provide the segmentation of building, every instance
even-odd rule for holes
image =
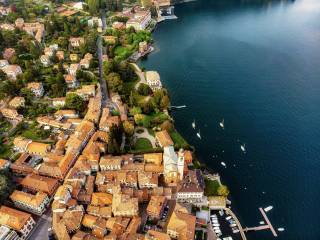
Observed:
[[[15,49],[11,48],[6,48],[3,52],[3,58],[9,61],[15,54]]]
[[[158,181],[159,175],[157,173],[142,171],[138,171],[138,181],[139,187],[140,189],[145,188],[154,188],[158,187]]]
[[[157,132],[156,132],[155,136],[157,143],[161,146],[159,147],[165,148],[163,147],[173,146],[174,144],[169,134],[169,133],[165,130]]]
[[[54,117],[59,120],[64,119],[75,118],[79,118],[79,117],[78,113],[74,110],[68,109],[64,109],[66,110],[59,110],[54,113]]]
[[[127,28],[133,27],[136,30],[145,30],[150,23],[151,21],[151,13],[149,10],[139,9],[137,10],[135,10],[135,12],[130,18],[127,22],[126,25]]]
[[[75,64],[70,64],[69,68],[68,69],[68,73],[71,75],[76,76],[77,71],[80,70],[80,64],[78,63],[73,63]]]
[[[61,97],[59,98],[53,98],[52,101],[52,105],[55,107],[63,107],[65,104],[66,99],[65,97]]]
[[[153,230],[148,230],[147,234],[145,236],[145,240],[171,240],[170,236],[168,234],[161,232]]]
[[[14,138],[13,142],[14,146],[13,149],[18,152],[25,152],[27,151],[27,147],[32,141],[33,140],[29,139],[19,136],[19,137]]]
[[[121,193],[121,188],[118,186],[114,186],[113,189],[112,209],[113,215],[116,216],[129,217],[138,216],[139,209],[138,202],[138,198],[132,197],[126,194]]]
[[[40,60],[44,67],[48,67],[51,63],[50,56],[46,55],[41,55],[40,58]]]
[[[57,57],[59,61],[63,61],[65,57],[64,52],[65,51],[60,50],[56,52],[56,57]]]
[[[69,40],[70,44],[73,48],[77,48],[81,46],[81,45],[85,43],[85,41],[83,37],[71,37]]]
[[[33,155],[44,156],[50,151],[52,145],[38,142],[31,142],[31,143],[27,145],[26,152]]]
[[[3,225],[1,226],[0,227],[0,239],[3,240],[19,240],[21,239],[15,230],[11,230],[11,229]]]
[[[84,59],[81,59],[80,64],[81,68],[88,69],[90,66],[90,62],[91,60],[86,58],[82,58]]]
[[[0,159],[0,170],[2,170],[6,169],[10,166],[10,162],[9,161],[4,159]]]
[[[79,57],[78,54],[70,54],[69,57],[72,62],[78,62],[79,61]]]
[[[112,28],[120,30],[127,28],[126,27],[125,23],[116,21],[112,23]]]
[[[109,155],[101,158],[99,164],[101,171],[109,171],[120,170],[121,168],[122,162],[122,158],[119,156],[113,156]]]
[[[21,191],[16,190],[10,195],[10,199],[12,200],[16,207],[20,208],[24,210],[38,215],[42,215],[46,209],[46,208],[49,203],[49,199],[47,194],[42,192],[37,192],[36,194],[32,194]]]
[[[147,207],[147,212],[148,216],[152,218],[153,219],[160,219],[162,215],[164,209],[166,205],[167,201],[165,196],[151,196],[151,198]]]
[[[160,74],[159,76],[158,72],[154,71],[147,71],[146,74],[146,79],[147,83],[152,90],[155,91],[155,90],[160,89],[162,88],[162,84],[160,80]]]
[[[175,152],[173,146],[166,146],[168,147],[164,147],[163,161],[164,169],[163,173],[164,173],[165,182],[169,185],[176,185],[179,181],[183,179],[184,171],[184,158],[180,156],[178,158],[178,156]]]
[[[149,48],[148,43],[145,41],[141,42],[139,42],[139,53],[145,53]]]
[[[9,120],[20,122],[21,120],[22,122],[23,116],[18,113],[16,109],[5,108],[1,108],[3,109],[0,109],[0,113],[1,113],[3,117]]]
[[[174,239],[189,240],[194,240],[195,234],[196,218],[195,216],[188,213],[187,210],[179,206],[179,204],[176,204],[175,208],[172,214],[171,215],[167,225],[167,233],[170,237]]]
[[[177,190],[177,201],[182,202],[195,203],[200,202],[203,200],[205,184],[204,179],[200,170],[196,169],[197,170],[188,171],[187,175],[184,176],[182,180],[178,185]]]
[[[37,97],[42,97],[44,93],[44,91],[43,84],[40,82],[30,82],[32,83],[28,83],[27,88],[30,89],[33,94]]]
[[[25,101],[24,97],[14,97],[14,98],[10,100],[9,105],[11,107],[16,109],[22,107],[26,106],[25,105]]]
[[[3,205],[3,206],[0,207],[0,224],[8,227],[18,232],[20,236],[22,239],[26,239],[29,234],[35,225],[35,222],[31,215],[32,214],[27,213],[11,208],[7,207]]]
[[[22,74],[22,70],[20,66],[16,65],[7,65],[1,68],[1,69],[8,77],[9,78],[13,80],[16,80],[18,75]]]
[[[29,174],[21,181],[21,185],[29,190],[33,192],[38,192],[40,191],[45,193],[51,196],[54,194],[57,189],[59,185],[59,183],[57,179],[55,179],[38,175],[36,174]]]

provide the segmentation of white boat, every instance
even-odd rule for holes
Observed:
[[[228,165],[224,162],[220,162],[222,163],[220,164],[226,168],[227,166]]]
[[[200,140],[201,139],[200,130],[199,131],[197,134],[197,136]]]
[[[266,223],[264,221],[260,221],[259,223],[260,225],[264,225]]]
[[[277,230],[280,232],[284,231],[286,229],[282,228],[278,228]]]
[[[263,211],[267,212],[273,209],[273,206],[269,206],[263,209],[265,210]]]
[[[242,151],[242,152],[246,152],[246,147],[245,146],[247,145],[243,144],[240,146],[240,147]]]
[[[194,130],[196,126],[195,121],[195,119],[192,123],[192,127]]]
[[[222,119],[222,120],[219,124],[222,129],[224,129],[224,119]]]

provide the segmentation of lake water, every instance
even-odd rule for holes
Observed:
[[[231,191],[232,207],[239,217],[244,226],[257,226],[262,219],[258,207],[275,206],[268,215],[275,228],[284,227],[286,231],[279,233],[279,239],[291,240],[302,239],[320,239],[319,218],[320,183],[319,179],[320,165],[320,0],[302,0],[264,4],[240,4],[245,1],[199,0],[199,1],[176,6],[175,12],[179,19],[162,22],[154,33],[155,45],[158,50],[141,63],[149,70],[156,70],[160,73],[163,84],[169,89],[173,105],[187,105],[187,108],[173,113],[177,128],[190,143],[195,146],[200,160],[221,174],[223,182],[228,185]],[[248,239],[273,239],[270,230],[247,234]],[[194,119],[203,139],[196,138],[196,131],[192,129],[191,124]],[[247,153],[243,154],[240,149],[240,143],[246,143]],[[219,121],[225,119],[225,131],[219,129]],[[227,163],[227,169],[221,166],[220,161]]]

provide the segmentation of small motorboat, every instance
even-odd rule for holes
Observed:
[[[195,129],[196,127],[195,119],[192,123],[192,128]]]
[[[222,119],[222,120],[219,124],[222,129],[224,129],[224,119]]]
[[[263,211],[267,212],[273,209],[273,206],[269,206],[263,209],[265,210]]]
[[[266,223],[264,221],[260,221],[259,223],[260,225],[264,225]]]
[[[221,162],[221,165],[225,167],[226,169],[226,163],[225,162]]]
[[[281,228],[276,229],[280,232],[282,232],[286,229],[280,227]]]
[[[246,146],[247,145],[243,144],[240,146],[242,152],[246,153],[244,152],[246,152]]]
[[[200,140],[201,139],[200,130],[199,131],[197,134],[197,136]]]

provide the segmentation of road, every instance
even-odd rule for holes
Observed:
[[[134,70],[136,74],[137,74],[140,80],[139,81],[135,86],[135,89],[139,89],[138,88],[141,83],[147,84],[146,78],[145,77],[145,73],[141,70],[137,64],[133,63],[130,64],[134,67]]]
[[[97,48],[99,64],[99,79],[102,95],[102,107],[104,107],[106,106],[108,101],[109,101],[108,94],[108,90],[106,82],[103,77],[103,61],[102,57],[103,55],[102,36],[106,28],[106,16],[104,11],[101,12],[102,28],[102,33],[100,34],[99,35],[97,39]]]

